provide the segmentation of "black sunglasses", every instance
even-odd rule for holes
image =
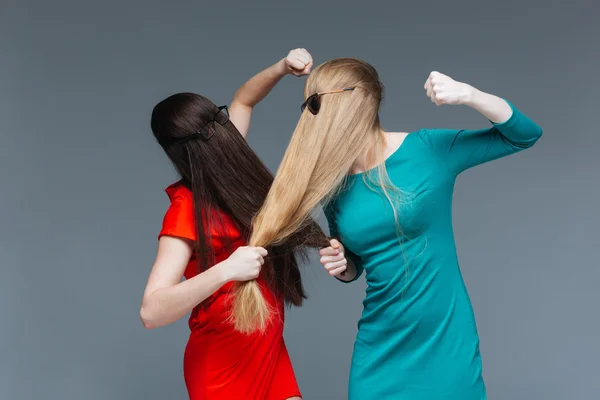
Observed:
[[[309,111],[314,115],[317,115],[320,110],[321,105],[320,96],[327,94],[340,93],[353,90],[356,88],[352,87],[351,88],[347,88],[315,93],[307,98],[305,102],[302,104],[301,109],[302,113],[308,107]]]
[[[201,139],[205,141],[209,140],[216,132],[215,126],[215,122],[223,126],[229,121],[229,115],[227,106],[218,106],[218,111],[213,118],[209,121],[200,129],[194,133],[183,137],[173,139],[172,144],[179,144],[184,143],[188,141],[197,139]]]
[[[215,126],[215,121],[221,125],[225,125],[229,120],[228,106],[220,106],[217,113],[212,120],[206,123],[204,127],[197,131],[196,134],[200,136],[202,140],[209,140],[213,136],[216,131]]]

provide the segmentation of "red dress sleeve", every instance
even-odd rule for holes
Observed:
[[[171,203],[164,217],[161,232],[160,230],[159,238],[163,236],[171,236],[194,241],[196,237],[194,222],[194,213],[193,196],[190,190],[179,184],[175,184],[166,189],[166,191],[171,201]]]

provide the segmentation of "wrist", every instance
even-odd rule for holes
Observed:
[[[285,58],[283,58],[277,62],[273,67],[276,73],[279,77],[282,77],[289,74],[289,71],[286,65]]]
[[[460,104],[466,105],[470,107],[476,108],[476,107],[480,100],[482,92],[470,85],[465,84],[465,89],[463,94],[463,98]]]
[[[229,283],[229,282],[233,281],[233,277],[231,276],[230,269],[230,262],[229,260],[225,260],[218,264],[213,267],[213,269],[217,272],[219,281],[223,284]]]

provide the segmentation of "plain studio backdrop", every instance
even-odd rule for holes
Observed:
[[[533,149],[472,169],[458,177],[454,202],[455,233],[462,270],[476,313],[489,399],[598,399],[600,350],[598,233],[600,200],[598,146],[599,39],[598,4],[541,0],[389,2],[363,1],[244,2],[156,1],[2,1],[0,9],[0,183],[0,262],[0,399],[118,400],[123,399],[186,399],[181,359],[189,332],[185,319],[165,328],[146,332],[139,320],[139,303],[155,254],[162,217],[169,203],[163,190],[177,176],[151,134],[149,123],[152,106],[168,95],[182,91],[200,92],[218,104],[228,104],[237,88],[248,78],[286,55],[291,48],[304,47],[312,53],[316,64],[341,56],[362,58],[377,67],[387,90],[381,116],[386,129],[411,131],[421,128],[477,128],[490,126],[486,119],[464,106],[435,107],[424,94],[423,83],[434,69],[508,99],[543,127],[546,135]],[[345,399],[352,348],[366,283],[363,279],[345,286],[327,275],[315,258],[302,270],[310,298],[303,308],[288,312],[285,338],[306,400]],[[274,172],[300,115],[304,78],[286,77],[255,111],[248,142]]]

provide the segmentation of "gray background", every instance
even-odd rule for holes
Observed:
[[[597,399],[600,350],[598,233],[600,201],[597,120],[599,48],[598,6],[583,2],[548,0],[390,2],[318,1],[260,3],[177,1],[2,1],[0,9],[0,227],[0,399],[184,399],[186,394],[182,376],[182,356],[188,333],[185,321],[150,332],[144,330],[138,316],[142,291],[155,254],[157,234],[168,200],[162,189],[177,177],[148,129],[151,107],[165,96],[178,91],[198,91],[220,104],[229,102],[238,86],[254,73],[280,59],[293,47],[307,47],[317,63],[339,56],[360,57],[376,65],[388,90],[381,117],[388,130],[413,130],[423,127],[486,127],[488,122],[467,107],[433,107],[421,87],[430,70],[438,70],[511,100],[545,129],[545,136],[532,150],[470,170],[459,178],[455,197],[454,218],[460,260],[477,316],[486,379],[490,399]],[[349,364],[365,283],[338,285],[315,261],[303,270],[310,297],[303,309],[289,311],[285,336],[305,399],[345,399]],[[304,80],[288,77],[256,111],[249,140],[253,148],[275,171],[298,118]]]

